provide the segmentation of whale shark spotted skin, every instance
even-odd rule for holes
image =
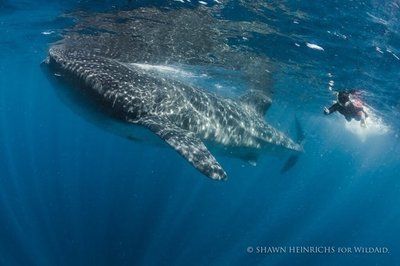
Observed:
[[[49,50],[49,55],[46,63],[57,73],[79,82],[83,92],[91,92],[87,94],[98,99],[102,109],[117,119],[130,124],[134,127],[145,127],[158,136],[185,158],[190,163],[203,174],[215,180],[225,179],[227,174],[205,145],[206,144],[227,152],[235,150],[245,150],[255,154],[267,150],[278,150],[301,151],[302,147],[284,134],[265,122],[264,115],[271,102],[268,96],[258,91],[250,90],[248,94],[237,100],[223,97],[163,75],[158,75],[148,67],[144,67],[141,62],[132,62],[121,56],[116,56],[108,51],[99,51],[87,45],[87,38],[82,42],[75,36],[73,41],[69,41],[67,37],[62,41],[53,45]]]
[[[146,127],[156,134],[182,155],[196,168],[210,178],[219,180],[226,178],[226,173],[206,147],[202,141],[206,141],[228,147],[235,147],[259,150],[271,145],[300,152],[301,147],[282,133],[264,122],[263,116],[252,106],[230,99],[225,99],[191,86],[186,85],[176,81],[153,76],[141,68],[133,65],[120,62],[114,59],[104,58],[87,52],[74,49],[69,49],[62,45],[56,45],[49,49],[48,63],[62,72],[78,79],[84,84],[86,89],[91,91],[103,100],[104,108],[111,109],[119,118],[132,124]]]

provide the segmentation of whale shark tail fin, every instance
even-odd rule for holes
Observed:
[[[296,115],[295,120],[296,137],[296,142],[301,145],[304,140],[305,136],[304,131],[299,120]]]
[[[144,126],[151,130],[151,131],[157,135],[172,147],[199,171],[208,177],[215,180],[222,180],[227,178],[227,174],[209,151],[201,140],[193,133],[179,127],[172,123],[167,118],[152,116],[142,118],[136,121],[130,121],[130,122]]]
[[[271,99],[265,92],[258,90],[249,90],[247,93],[240,97],[240,101],[248,105],[254,109],[262,116],[264,116],[271,105]]]
[[[292,155],[287,159],[285,163],[281,169],[281,174],[283,174],[290,170],[291,168],[295,166],[299,158],[299,156],[297,153],[296,155]]]
[[[285,173],[293,167],[295,166],[299,159],[300,155],[300,153],[295,153],[297,154],[292,155],[287,159],[285,163],[281,169],[281,174]],[[302,145],[303,142],[305,137],[304,131],[296,115],[295,120],[296,140],[296,142],[300,145]]]

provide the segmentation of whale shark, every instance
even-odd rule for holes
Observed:
[[[227,174],[210,150],[239,158],[250,160],[265,152],[281,152],[298,153],[302,151],[302,146],[283,133],[267,123],[264,117],[272,101],[268,94],[263,90],[256,89],[251,87],[243,96],[236,98],[225,97],[184,82],[178,79],[157,73],[155,65],[149,63],[151,54],[155,50],[143,48],[143,53],[137,56],[126,56],[121,49],[115,49],[115,36],[113,36],[114,45],[110,45],[110,33],[103,30],[95,34],[81,34],[75,30],[50,47],[45,63],[55,75],[64,80],[72,81],[73,86],[80,88],[76,91],[83,96],[94,99],[98,109],[111,119],[123,124],[131,139],[151,139],[155,136],[174,149],[199,171],[211,179],[222,180],[227,178]],[[134,50],[139,54],[141,50],[135,50],[137,43],[129,41],[129,54]],[[202,62],[202,58],[194,61],[192,57],[190,62]],[[162,53],[155,53],[158,59],[162,57]],[[149,11],[154,16],[155,10]]]

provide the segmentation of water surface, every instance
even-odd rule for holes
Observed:
[[[395,1],[204,1],[134,1],[4,1],[0,2],[0,165],[0,265],[337,265],[397,265],[399,258],[400,183],[397,174],[400,170],[399,119],[400,98],[398,69],[400,64],[399,3]],[[133,142],[103,130],[88,122],[60,99],[56,88],[40,65],[46,57],[49,46],[71,30],[94,18],[102,18],[106,23],[96,24],[93,32],[110,25],[121,31],[115,24],[122,15],[137,11],[140,7],[160,13],[173,37],[168,43],[153,31],[138,32],[140,38],[151,38],[158,45],[148,46],[147,55],[153,55],[155,50],[150,49],[164,44],[163,59],[150,65],[180,80],[227,97],[235,97],[252,86],[272,91],[273,103],[266,116],[268,122],[291,136],[295,135],[294,120],[296,114],[305,132],[304,153],[294,167],[284,175],[279,172],[285,160],[265,155],[255,167],[237,158],[217,157],[229,174],[228,182],[213,182],[200,174],[171,149]],[[322,107],[335,99],[333,92],[345,88],[358,88],[375,118],[364,131],[355,124],[348,124],[338,115],[324,117]],[[368,246],[389,247],[390,254],[309,255],[281,254],[250,254],[246,251],[249,246],[332,246],[339,247]],[[181,16],[181,23],[169,25],[165,12],[202,15],[203,25],[191,16]],[[190,30],[197,41],[192,47],[183,45]],[[194,52],[183,56],[171,47]],[[214,55],[198,53],[204,48],[213,49]],[[210,38],[212,43],[201,43]]]

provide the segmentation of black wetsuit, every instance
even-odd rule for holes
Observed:
[[[350,102],[346,103],[346,105],[343,105],[338,102],[337,102],[327,109],[329,110],[329,111],[328,115],[337,111],[345,117],[347,121],[351,121],[351,119],[355,119],[355,120],[359,121],[361,120],[361,116],[360,112],[364,112],[362,106],[361,108],[359,107],[354,106],[354,104]]]
[[[347,121],[351,121],[353,119],[359,121],[368,117],[367,113],[364,110],[362,106],[356,106],[350,99],[350,92],[339,92],[338,97],[338,101],[328,108],[328,112],[324,113],[328,115],[337,111],[343,115],[346,119]]]

